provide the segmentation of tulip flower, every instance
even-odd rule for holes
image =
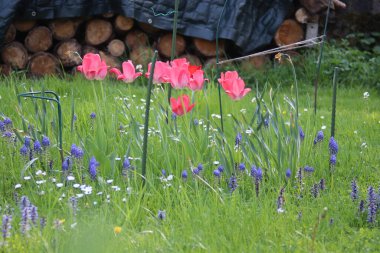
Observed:
[[[122,63],[122,67],[123,73],[121,73],[119,69],[115,68],[110,69],[110,73],[112,73],[116,75],[118,80],[121,80],[125,82],[125,83],[129,83],[133,82],[136,78],[142,75],[142,73],[140,72],[136,72],[136,70],[131,60],[129,60]]]
[[[245,85],[244,80],[241,79],[236,71],[228,71],[224,73],[221,73],[221,78],[219,79],[218,80],[221,85],[229,97],[230,97],[234,100],[239,100],[243,98],[251,89],[249,88],[245,88]]]
[[[170,66],[167,62],[157,61],[156,60],[155,67],[153,77],[153,83],[155,84],[159,84],[164,83],[169,81],[170,77]],[[151,63],[149,63],[148,66],[148,70],[145,75],[148,79],[150,76]]]
[[[192,75],[189,82],[188,87],[189,88],[194,91],[198,90],[202,90],[204,82],[206,79],[204,78],[204,74],[203,70],[197,69]]]
[[[190,100],[188,96],[186,95],[182,95],[177,98],[179,99],[174,98],[170,98],[170,102],[172,110],[177,116],[180,116],[191,111],[195,104],[191,104],[190,106]]]
[[[100,56],[99,54],[87,53],[83,58],[82,65],[78,66],[77,69],[79,72],[83,73],[86,78],[90,80],[103,80],[107,74],[107,66],[104,60],[101,60]]]

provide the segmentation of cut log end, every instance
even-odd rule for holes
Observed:
[[[153,49],[149,47],[145,47],[141,46],[143,47],[138,47],[133,49],[130,53],[130,58],[134,64],[139,64],[143,66],[147,66],[149,62],[150,62],[154,52],[153,53]]]
[[[108,21],[100,19],[93,19],[88,22],[86,28],[85,35],[85,39],[86,43],[93,46],[97,46],[102,44],[109,40],[112,34],[112,24]]]
[[[76,23],[73,20],[69,19],[58,19],[51,22],[50,21],[49,27],[52,32],[53,37],[58,40],[67,40],[73,38],[75,35],[77,27]]]
[[[172,35],[171,33],[167,33],[159,38],[158,44],[157,47],[159,54],[167,58],[171,58],[172,39]],[[186,42],[183,36],[177,34],[176,37],[176,50],[175,55],[176,57],[180,55],[185,51],[186,47]]]
[[[212,41],[206,40],[199,38],[194,38],[193,40],[195,48],[196,48],[199,53],[206,57],[215,57],[216,55],[216,41]],[[224,53],[224,40],[219,40],[219,55],[223,55]]]
[[[126,17],[121,15],[118,15],[115,19],[114,24],[116,31],[118,31],[120,33],[124,33],[132,29],[134,24],[134,20],[131,18]]]
[[[3,42],[4,44],[12,42],[14,40],[16,36],[16,29],[14,25],[12,24],[10,24],[5,34]]]
[[[241,62],[241,66],[242,70],[249,72],[250,71],[253,69],[260,70],[264,69],[264,68],[270,61],[269,57],[266,55],[259,55],[261,56],[252,57]]]
[[[78,43],[76,39],[71,39],[67,41],[63,41],[57,45],[56,49],[56,53],[59,59],[64,67],[72,67],[80,64],[82,60],[80,56],[82,52],[82,48],[80,44]]]
[[[4,46],[1,52],[1,58],[3,62],[7,65],[11,66],[12,68],[19,69],[24,69],[26,66],[28,59],[28,53],[25,47],[21,43],[14,41]]]
[[[122,56],[125,52],[126,48],[124,42],[118,39],[114,39],[108,44],[107,48],[109,53],[113,56],[118,57]]]
[[[118,58],[111,55],[105,52],[101,51],[99,51],[99,56],[100,54],[101,59],[105,61],[107,66],[111,68],[121,68],[121,63],[119,59]]]
[[[31,57],[31,58],[29,62],[29,74],[33,76],[39,77],[49,75],[56,75],[60,73],[60,64],[58,59],[53,55],[49,53],[44,52],[40,52],[35,54]]]
[[[51,31],[46,27],[44,26],[38,26],[29,31],[29,32],[25,39],[25,45],[28,50],[33,53],[39,52],[46,51],[52,46],[53,42]]]
[[[17,31],[22,32],[27,32],[29,31],[36,25],[37,21],[35,20],[15,20],[14,23],[13,23]]]
[[[148,46],[149,44],[149,39],[147,34],[140,30],[136,30],[138,29],[128,32],[125,38],[125,43],[129,50],[131,51],[135,48],[142,46]]]
[[[277,30],[274,38],[276,45],[280,46],[292,44],[301,41],[304,37],[304,31],[302,27],[297,21],[290,19],[288,19],[283,22]]]

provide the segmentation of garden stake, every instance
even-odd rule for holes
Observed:
[[[333,91],[332,106],[332,110],[331,127],[331,137],[334,137],[335,131],[335,125],[336,107],[336,100],[337,84],[337,80],[338,67],[336,67],[334,68],[333,81]]]
[[[151,69],[148,83],[148,87],[146,99],[146,105],[145,116],[144,129],[143,146],[142,167],[142,172],[143,186],[145,185],[146,177],[146,164],[147,154],[148,134],[148,128],[149,118],[150,104],[152,85],[153,80],[155,65],[156,61],[158,52],[156,50],[152,59]]]
[[[176,48],[176,36],[177,28],[178,12],[179,0],[175,0],[175,7],[173,25],[172,36],[172,40],[171,57],[171,61],[175,58]],[[170,106],[170,101],[172,89],[172,87],[173,86],[169,85],[168,94],[168,102]],[[166,120],[168,124],[169,118],[169,108],[167,111]]]
[[[223,8],[218,21],[216,33],[216,75],[217,79],[220,75],[219,58],[219,32],[220,22],[225,10],[228,0],[226,0],[224,4]],[[220,111],[220,115],[221,129],[224,134],[223,115],[222,107],[221,90],[221,84],[219,84],[218,87],[219,106]]]
[[[333,1],[329,0],[328,7],[326,15],[324,30],[322,39],[322,43],[320,45],[320,51],[316,73],[316,77],[314,80],[314,114],[316,114],[317,108],[317,95],[318,85],[320,73],[321,64],[323,55],[323,50],[325,42],[327,29],[328,22],[330,11],[330,6],[332,2]]]
[[[53,91],[38,91],[36,92],[31,92],[19,94],[17,95],[18,99],[20,97],[28,97],[34,99],[39,99],[56,102],[58,106],[58,115],[59,133],[59,147],[62,164],[63,162],[64,156],[63,158],[62,138],[62,114],[60,100],[58,95]],[[54,96],[56,98],[51,98],[44,95],[46,94],[50,94]],[[38,94],[42,94],[42,96],[34,96]]]

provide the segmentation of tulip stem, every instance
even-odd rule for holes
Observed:
[[[218,21],[216,33],[216,77],[218,78],[220,75],[219,59],[219,30],[221,19],[224,13],[228,0],[226,0],[224,4],[223,8]],[[219,102],[220,116],[221,128],[222,132],[224,132],[223,115],[222,105],[221,90],[221,84],[219,84],[218,87],[218,94]]]
[[[150,106],[151,94],[153,79],[155,67],[155,65],[157,57],[157,51],[155,51],[152,60],[151,69],[149,78],[148,85],[146,100],[145,120],[144,125],[143,149],[142,162],[142,173],[143,185],[145,185],[146,177],[146,164],[147,154],[148,136],[149,118]]]
[[[171,61],[175,58],[176,50],[176,36],[177,28],[178,12],[179,0],[175,0],[175,7],[173,25],[172,36],[172,40],[171,57]],[[170,101],[172,89],[171,84],[168,89],[168,102],[170,106]],[[167,110],[167,114],[166,118],[167,124],[169,120],[169,110]]]
[[[331,127],[331,137],[334,137],[335,133],[335,123],[336,109],[336,105],[337,87],[337,80],[338,68],[336,67],[334,68],[333,81],[333,91],[332,106],[332,110]]]

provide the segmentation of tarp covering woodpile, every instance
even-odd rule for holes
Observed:
[[[289,0],[227,0],[224,14],[221,15],[226,0],[180,0],[178,15],[178,33],[188,36],[202,38],[208,40],[215,40],[219,18],[221,16],[219,38],[233,41],[241,50],[242,54],[253,52],[271,43],[277,28],[284,20],[293,1]],[[165,30],[171,30],[173,25],[174,5],[174,0],[157,0],[153,1],[135,0],[108,1],[102,0],[58,0],[54,1],[40,0],[0,0],[0,38],[3,38],[6,29],[13,19],[49,19],[92,16],[112,12],[133,18],[140,22],[149,24],[154,27]]]

